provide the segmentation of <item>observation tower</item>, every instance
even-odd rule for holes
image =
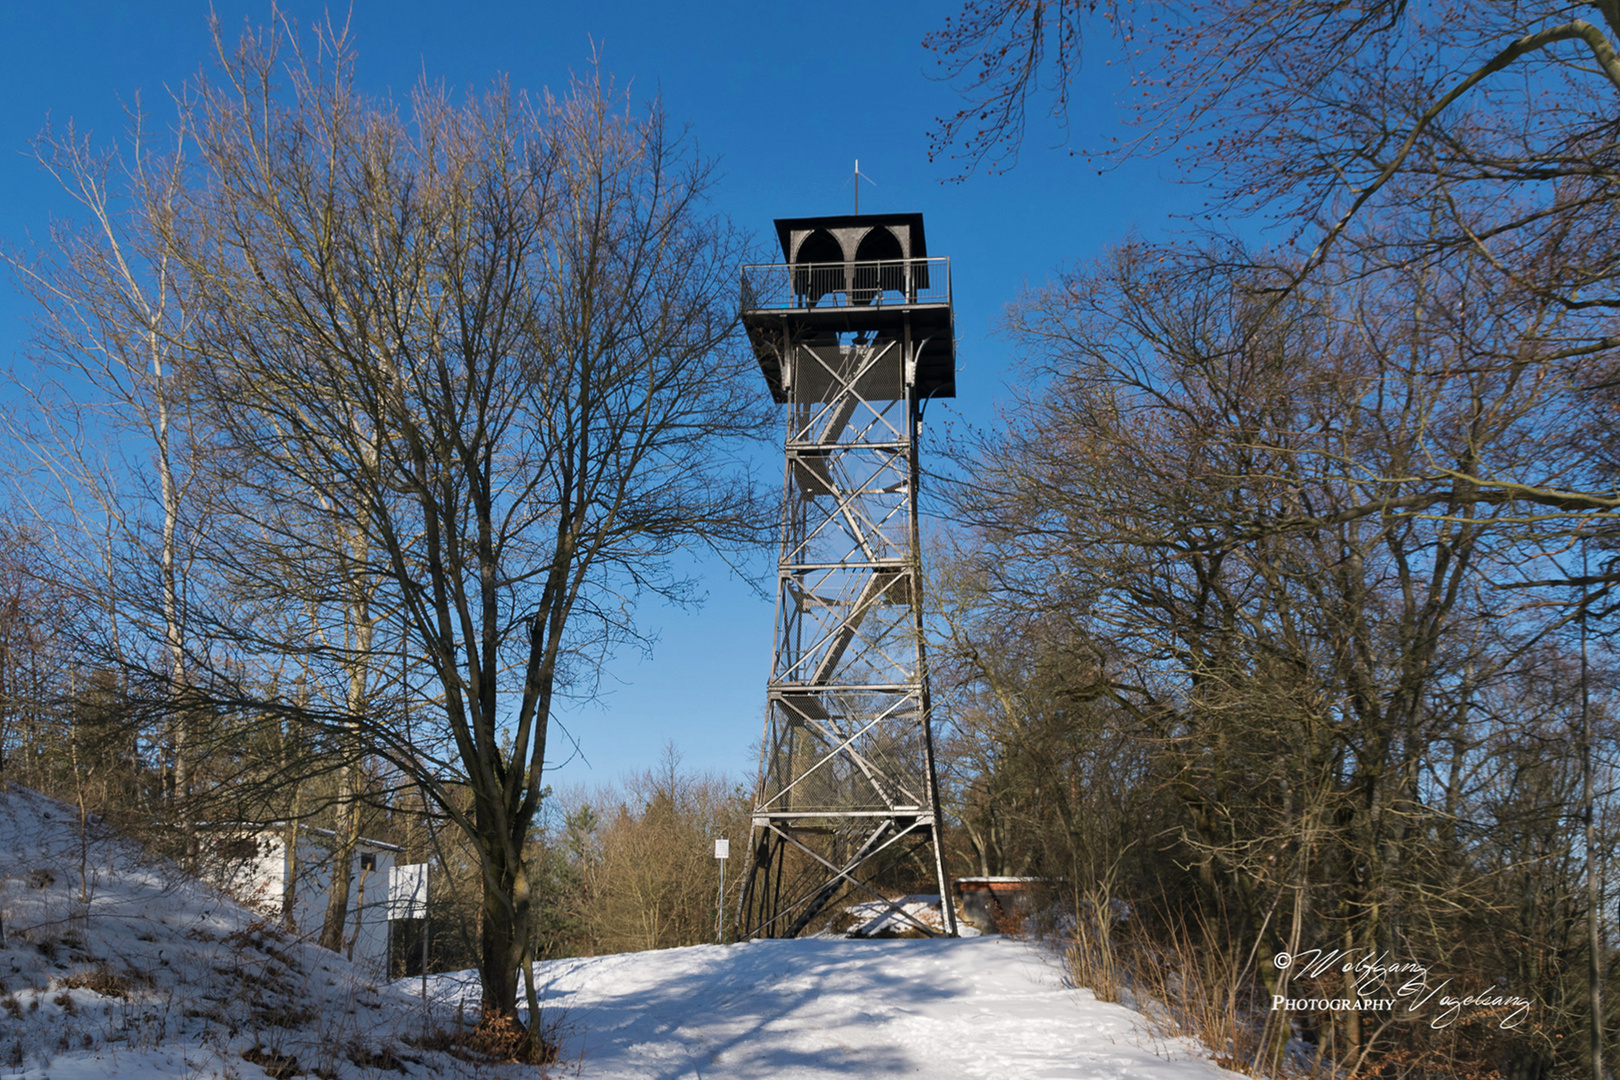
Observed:
[[[742,320],[775,401],[786,406],[784,486],[772,668],[746,878],[738,909],[737,932],[740,937],[796,937],[842,892],[851,900],[884,902],[901,922],[929,934],[957,934],[944,868],[922,623],[922,585],[917,510],[919,418],[930,400],[955,396],[955,357],[949,261],[928,256],[921,214],[869,214],[777,220],[783,264],[745,266],[742,277]],[[929,926],[887,899],[886,886],[917,879],[924,868],[942,899],[941,926]]]

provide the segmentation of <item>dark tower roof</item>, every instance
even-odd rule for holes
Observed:
[[[784,259],[789,263],[814,260],[802,260],[797,257],[798,250],[806,238],[819,231],[825,231],[842,240],[848,237],[852,242],[844,244],[846,260],[853,260],[861,239],[874,228],[885,227],[901,241],[903,258],[926,258],[927,254],[922,213],[895,213],[890,214],[844,215],[776,219],[775,224]]]

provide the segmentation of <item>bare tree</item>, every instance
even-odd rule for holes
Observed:
[[[61,743],[60,732],[55,729],[53,704],[60,692],[61,672],[71,661],[71,651],[62,639],[68,637],[65,626],[73,607],[68,597],[41,580],[39,568],[32,563],[41,554],[25,531],[8,529],[0,531],[0,788],[18,782],[44,790],[54,787],[46,780]]]
[[[1059,0],[1024,2],[971,3],[928,40],[966,101],[936,132],[936,152],[960,151],[968,169],[982,161],[1009,164],[1022,138],[1027,108],[1043,101],[1063,120],[1083,41],[1131,70],[1135,89],[1123,112],[1138,134],[1084,152],[1101,164],[1135,153],[1172,153],[1231,210],[1265,214],[1290,227],[1299,252],[1286,279],[1273,285],[1275,299],[1309,278],[1321,284],[1346,265],[1412,267],[1460,259],[1560,312],[1560,335],[1541,340],[1537,377],[1557,381],[1567,398],[1562,427],[1601,439],[1617,379],[1620,250],[1614,244],[1620,161],[1614,115],[1620,99],[1620,11],[1613,4],[1485,3],[1463,12],[1394,0],[1355,5],[1224,0],[1138,7]],[[1566,531],[1611,537],[1620,500],[1616,473],[1585,453],[1558,474],[1433,463],[1431,476],[1457,479],[1481,505],[1513,504],[1526,522],[1561,517]],[[1602,606],[1620,574],[1612,555],[1594,573],[1583,603]],[[1489,362],[1505,371],[1513,365],[1511,331]],[[1339,263],[1332,256],[1352,249],[1357,258]]]
[[[1159,601],[1209,615],[1200,642],[1224,663],[1251,648],[1256,626],[1295,626],[1246,660],[1315,670],[1314,650],[1326,647],[1344,687],[1317,703],[1264,692],[1274,681],[1203,671],[1200,707],[1265,719],[1266,739],[1233,741],[1224,724],[1185,730],[1188,763],[1217,762],[1205,784],[1235,765],[1268,776],[1264,745],[1330,746],[1346,709],[1373,739],[1357,747],[1354,783],[1284,788],[1325,821],[1357,823],[1354,845],[1340,848],[1344,917],[1402,920],[1381,889],[1434,873],[1491,915],[1491,925],[1556,956],[1576,947],[1544,925],[1509,918],[1509,901],[1458,868],[1503,847],[1527,856],[1548,909],[1570,913],[1569,845],[1539,846],[1552,833],[1526,809],[1499,818],[1500,837],[1469,845],[1494,783],[1556,821],[1567,808],[1566,760],[1521,769],[1523,743],[1537,744],[1570,703],[1526,675],[1532,641],[1565,638],[1576,623],[1610,635],[1620,574],[1613,408],[1620,379],[1617,221],[1620,7],[1490,2],[1464,10],[1392,0],[1353,5],[1226,0],[1158,5],[974,1],[928,40],[966,101],[936,129],[936,153],[960,153],[964,169],[1013,163],[1029,109],[1045,107],[1064,124],[1083,43],[1131,71],[1130,137],[1081,150],[1097,165],[1135,154],[1171,153],[1214,192],[1219,208],[1286,224],[1286,258],[1227,249],[1210,262],[1260,272],[1194,319],[1164,282],[1189,269],[1176,250],[1151,255],[1173,271],[1159,280],[1074,276],[1014,317],[1041,356],[1148,356],[1098,376],[1109,391],[1078,393],[1101,429],[1150,415],[1174,437],[1196,426],[1194,405],[1232,372],[1205,373],[1198,389],[1159,365],[1208,333],[1228,358],[1263,354],[1266,341],[1228,338],[1230,306],[1243,334],[1267,335],[1301,305],[1324,305],[1359,343],[1349,354],[1302,344],[1294,362],[1325,384],[1343,376],[1342,360],[1358,354],[1377,397],[1329,409],[1344,445],[1308,448],[1273,416],[1225,417],[1244,453],[1190,454],[1172,464],[1157,515],[1145,521],[1126,504],[1108,525],[1076,517],[1079,537],[1111,529],[1139,555],[1152,543],[1182,573],[1117,615],[1134,629]],[[1603,1076],[1603,1015],[1596,904],[1589,901],[1587,1048],[1590,1075]],[[1281,836],[1260,817],[1215,818],[1230,839],[1260,853]],[[1536,1075],[1568,1050],[1522,1042],[1511,1051],[1517,1067]],[[1293,512],[1250,502],[1284,479],[1311,495]],[[1206,505],[1212,460],[1236,488],[1223,512]],[[1101,293],[1154,316],[1099,324]],[[1258,582],[1223,599],[1222,579],[1245,570]],[[1544,968],[1533,974],[1553,1002],[1571,999]],[[1222,540],[1197,534],[1218,520],[1241,524]],[[1508,709],[1504,682],[1533,700]],[[1376,660],[1383,648],[1405,658],[1397,669]],[[1307,457],[1323,470],[1311,482],[1298,472]],[[1265,881],[1272,865],[1250,862],[1247,874]],[[1326,611],[1340,624],[1316,644]],[[1481,713],[1515,718],[1494,732]]]
[[[753,433],[760,418],[747,358],[732,343],[738,237],[703,208],[710,167],[652,108],[636,110],[596,74],[536,103],[501,86],[462,105],[428,86],[414,93],[408,118],[356,91],[342,38],[323,38],[320,59],[300,54],[292,37],[274,32],[248,37],[196,91],[195,125],[206,182],[195,189],[182,232],[187,271],[205,305],[193,370],[193,400],[229,464],[242,516],[211,551],[226,576],[269,608],[279,601],[315,612],[318,632],[291,640],[271,630],[295,619],[250,624],[215,611],[211,654],[296,654],[329,689],[304,719],[365,741],[342,752],[380,754],[472,840],[483,876],[481,970],[486,1018],[515,1020],[516,973],[530,954],[532,902],[525,848],[539,805],[550,721],[560,694],[589,694],[597,667],[617,643],[640,641],[632,617],[637,597],[693,598],[670,558],[682,543],[728,547],[752,541],[761,520],[749,480],[727,448]],[[193,696],[219,708],[290,710],[216,664]],[[404,671],[387,696],[357,686],[366,671]]]
[[[185,133],[155,140],[138,110],[122,149],[100,152],[71,126],[61,133],[45,131],[36,142],[36,157],[70,199],[80,218],[52,224],[50,244],[29,254],[6,256],[24,290],[37,302],[31,370],[13,377],[34,408],[6,417],[20,475],[19,500],[35,522],[37,542],[50,548],[57,587],[99,606],[98,625],[80,634],[82,645],[99,638],[85,659],[106,664],[118,651],[156,647],[170,683],[182,687],[186,677],[188,577],[195,535],[202,527],[199,455],[180,382],[193,314],[181,282],[172,231],[186,177]],[[165,793],[181,821],[186,819],[197,750],[185,710],[171,708],[160,721]],[[118,602],[117,596],[134,579],[149,583],[156,598],[144,616]]]
[[[1536,774],[1502,766],[1569,725],[1569,695],[1534,674],[1559,659],[1558,616],[1543,618],[1550,560],[1510,505],[1487,501],[1431,463],[1471,470],[1557,468],[1556,381],[1534,378],[1543,335],[1558,347],[1559,307],[1505,287],[1486,267],[1365,274],[1356,294],[1297,289],[1281,304],[1270,291],[1289,274],[1238,269],[1255,262],[1238,252],[1174,263],[1128,248],[1090,274],[1074,273],[1021,303],[1011,319],[1034,376],[1004,430],[981,440],[964,463],[953,501],[980,544],[971,566],[981,597],[959,616],[950,650],[981,698],[1010,697],[989,737],[1002,749],[1051,724],[1037,769],[1014,792],[1066,829],[1080,812],[1098,850],[1146,843],[1195,867],[1207,911],[1229,906],[1245,954],[1270,956],[1325,942],[1356,952],[1412,954],[1488,978],[1510,969],[1503,936],[1478,932],[1486,924],[1555,950],[1580,947],[1572,936],[1516,918],[1513,893],[1480,864],[1532,848],[1565,910],[1576,904],[1568,828],[1558,852],[1538,848],[1551,823],[1572,814],[1573,748]],[[1147,832],[1103,833],[1114,807],[1050,793],[1049,764],[1095,751],[1121,735],[1152,746],[1147,782],[1173,796],[1180,809]],[[1491,1037],[1464,1051],[1411,1041],[1433,1075],[1489,1057],[1540,1070],[1554,1059],[1532,1036]],[[1411,1033],[1379,1031],[1351,1011],[1325,1023],[1341,1064]],[[1504,791],[1539,811],[1483,840],[1478,829]],[[1289,1027],[1274,1019],[1254,1049],[1259,1066],[1276,1063]],[[1559,974],[1533,971],[1541,1001],[1569,1002]],[[1286,993],[1285,974],[1265,963],[1250,969],[1271,994]],[[1487,363],[1513,328],[1518,365]],[[1105,868],[1076,863],[1075,876],[1106,882]],[[1066,732],[1079,751],[1053,752]]]

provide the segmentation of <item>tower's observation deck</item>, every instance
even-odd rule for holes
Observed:
[[[778,609],[748,880],[739,911],[739,933],[745,936],[795,936],[846,887],[866,901],[917,885],[946,897],[923,640],[917,517],[917,429],[923,402],[956,392],[949,260],[927,257],[921,214],[787,218],[776,223],[785,263],[743,269],[742,318],[774,399],[786,405],[784,498],[778,568]],[[946,902],[941,926],[925,929],[955,933],[954,915]]]
[[[918,338],[916,388],[920,400],[955,396],[953,312],[949,258],[928,258],[921,214],[778,219],[776,228],[787,263],[748,265],[742,270],[742,318],[775,401],[788,402],[790,383],[784,380],[784,341],[811,341],[831,335],[867,336],[907,328]],[[903,394],[900,385],[873,387],[899,399]],[[885,368],[885,374],[905,374]]]

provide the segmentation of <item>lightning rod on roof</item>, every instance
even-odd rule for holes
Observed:
[[[853,177],[854,183],[854,213],[859,216],[859,191],[860,181],[865,174],[861,172],[858,159],[855,159],[855,164]],[[875,182],[868,174],[864,177],[874,186],[876,186]]]

